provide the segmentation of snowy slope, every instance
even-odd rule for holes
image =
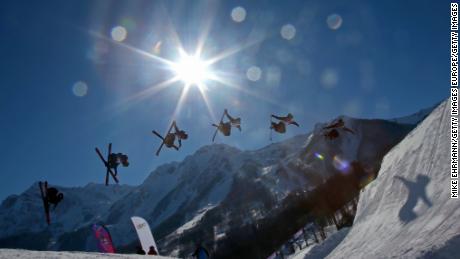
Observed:
[[[457,258],[460,245],[460,202],[455,199],[450,199],[449,170],[450,163],[449,142],[450,127],[449,102],[445,101],[439,106],[411,133],[385,156],[378,178],[368,186],[361,195],[354,224],[348,235],[332,252],[327,258],[415,258],[419,257],[434,258]]]
[[[314,244],[302,250],[289,259],[293,259],[316,258],[325,258],[345,237],[349,233],[350,228],[343,228],[336,232],[331,235],[325,240],[323,242],[316,245]]]
[[[62,252],[40,251],[21,250],[13,249],[0,249],[0,259],[22,258],[25,259],[59,259],[63,258],[76,259],[92,259],[96,258],[103,259],[117,258],[121,259],[124,258],[128,259],[145,258],[147,257],[144,255],[135,255],[113,254],[90,253],[82,252]],[[154,256],[150,256],[147,258],[158,259],[163,259],[170,258],[172,257]]]

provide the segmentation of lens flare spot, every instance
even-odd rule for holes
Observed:
[[[336,30],[340,28],[343,22],[343,20],[341,16],[337,14],[332,14],[327,17],[327,21],[326,21],[329,28],[333,30]]]
[[[346,173],[348,170],[350,166],[350,163],[344,159],[343,159],[336,155],[333,159],[333,166],[338,170],[344,173]]]
[[[322,161],[324,160],[324,156],[322,154],[315,152],[314,155],[316,158]]]
[[[82,81],[78,81],[73,85],[72,90],[73,94],[78,97],[83,97],[87,94],[88,88],[88,87],[86,83]]]
[[[259,67],[255,66],[251,66],[247,71],[247,73],[246,74],[248,79],[252,81],[257,81],[261,78],[262,74],[262,70]]]
[[[157,55],[160,54],[161,51],[162,41],[159,41],[153,46],[152,51],[153,53]]]
[[[232,20],[239,23],[244,21],[246,17],[247,12],[246,11],[243,7],[239,6],[232,9],[231,14]]]
[[[111,32],[111,36],[113,40],[120,42],[124,41],[126,39],[127,35],[127,30],[122,26],[117,26],[113,28],[112,28]]]
[[[326,89],[330,89],[334,88],[337,84],[339,79],[337,71],[333,69],[325,69],[321,75],[321,82],[324,88]]]
[[[287,40],[291,40],[295,37],[296,33],[296,28],[291,24],[287,24],[283,26],[282,27],[280,32],[282,37],[283,38]]]
[[[264,75],[265,73],[265,77],[267,85],[270,86],[274,87],[278,86],[281,80],[282,73],[280,68],[276,66],[271,66],[266,69]]]

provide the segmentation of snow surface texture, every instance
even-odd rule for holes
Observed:
[[[349,232],[350,228],[343,228],[336,232],[331,235],[323,242],[317,245],[312,245],[304,249],[300,252],[295,255],[292,259],[316,258],[324,258],[344,239]]]
[[[197,214],[194,218],[186,223],[180,227],[174,232],[171,234],[181,234],[185,231],[195,226],[205,215],[207,211],[215,207],[216,206],[208,206],[210,207],[206,207]]]
[[[445,101],[440,105],[414,130],[385,156],[378,178],[368,186],[361,195],[357,210],[357,214],[352,228],[344,240],[331,252],[327,258],[457,258],[460,245],[460,203],[458,199],[450,199],[450,180],[449,176],[450,160],[449,145],[450,127],[449,102]]]
[[[101,259],[108,258],[142,258],[161,259],[170,258],[172,257],[154,256],[136,255],[114,254],[89,253],[81,252],[62,252],[40,251],[21,250],[11,249],[0,249],[0,259],[6,259],[17,258],[28,259],[26,258],[35,259],[59,259],[63,258],[76,259],[90,259],[97,258]]]

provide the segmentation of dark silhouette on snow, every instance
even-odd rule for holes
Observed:
[[[137,246],[136,254],[143,255],[145,255],[146,254],[144,250],[143,250],[141,246]]]
[[[151,255],[158,255],[157,251],[155,250],[154,246],[150,246],[149,249],[148,253],[146,254]]]
[[[407,223],[415,219],[417,216],[414,211],[413,211],[419,199],[421,199],[427,206],[431,207],[432,205],[431,201],[428,198],[426,192],[426,188],[430,180],[427,176],[418,174],[415,182],[410,181],[403,178],[399,176],[395,176],[394,178],[402,182],[407,189],[409,193],[407,199],[405,203],[402,207],[399,212],[399,217],[401,221]]]

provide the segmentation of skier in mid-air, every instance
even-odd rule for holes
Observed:
[[[297,122],[293,120],[294,116],[290,113],[288,113],[287,116],[277,116],[272,114],[271,117],[283,122],[287,123],[288,125],[292,124],[298,127],[300,126]]]
[[[334,129],[342,129],[351,133],[354,134],[354,131],[351,129],[346,127],[345,124],[344,120],[341,118],[339,118],[335,123],[331,123],[331,124],[325,127],[323,127],[323,130]]]
[[[340,118],[334,123],[332,123],[327,126],[323,127],[323,130],[328,131],[324,133],[324,137],[330,140],[337,138],[340,136],[338,129],[341,129],[350,133],[355,134],[355,132],[351,129],[345,126],[345,123],[343,119],[341,118]]]
[[[295,117],[290,113],[289,112],[287,116],[277,116],[272,114],[270,118],[271,118],[271,122],[270,129],[271,131],[273,129],[275,132],[283,134],[286,132],[286,124],[289,125],[291,124],[296,126],[299,127],[301,126],[298,123],[292,119]],[[274,118],[279,121],[278,122],[274,122],[272,119]],[[271,132],[270,134],[270,140],[271,138]]]
[[[63,194],[59,192],[57,188],[52,187],[48,189],[48,184],[46,180],[44,183],[40,181],[39,183],[40,193],[42,200],[45,213],[46,221],[49,226],[50,222],[50,204],[54,204],[53,209],[55,209],[59,203],[63,200],[64,196]]]
[[[216,130],[213,136],[212,141],[214,141],[217,134],[217,132],[221,132],[224,136],[230,136],[231,134],[231,128],[233,127],[238,128],[240,132],[241,130],[241,118],[237,117],[237,118],[230,116],[227,109],[225,109],[220,121],[218,125],[216,124],[212,124],[212,126],[216,127]],[[225,116],[230,121],[226,122],[223,121],[223,120]]]
[[[174,132],[172,132],[168,133],[164,139],[164,142],[165,146],[169,148],[173,148],[177,150],[182,146],[182,141],[180,140],[184,140],[188,138],[188,136],[185,131],[179,129],[175,123],[173,124]],[[178,140],[178,145],[177,147],[175,143],[176,137]]]
[[[188,138],[188,134],[183,130],[180,130],[177,126],[175,121],[173,121],[165,137],[162,136],[157,132],[153,130],[152,132],[161,139],[162,139],[162,142],[156,153],[157,157],[158,156],[163,146],[164,145],[169,148],[173,148],[177,150],[182,146],[182,140],[186,140]],[[178,140],[178,145],[177,147],[175,143],[176,137]],[[174,129],[174,132],[171,131]]]
[[[46,193],[46,199],[49,204],[54,204],[53,209],[55,209],[59,203],[63,200],[64,196],[63,193],[59,193],[58,189],[53,187],[49,188],[47,188]]]
[[[219,125],[215,124],[212,124],[212,126],[216,127],[218,131],[222,133],[225,136],[230,136],[231,132],[231,122],[220,122]]]
[[[125,167],[129,166],[128,157],[127,155],[120,153],[111,153],[109,156],[108,163],[110,168],[114,169],[115,176],[116,175],[118,174],[117,169],[120,164],[122,164],[124,168]]]

